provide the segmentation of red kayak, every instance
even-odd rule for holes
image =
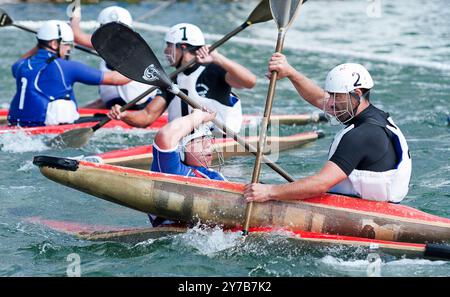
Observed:
[[[0,126],[0,134],[22,131],[27,134],[37,135],[38,134],[60,134],[74,129],[85,128],[89,128],[102,119],[110,111],[105,109],[87,109],[81,108],[79,110],[80,116],[84,121],[88,118],[93,117],[88,122],[63,125],[22,128],[6,125],[8,110],[4,109],[0,109],[0,123],[5,124],[5,125]],[[276,123],[280,125],[302,125],[324,121],[327,119],[321,114],[298,114],[296,115],[272,115],[271,118],[272,123]],[[165,113],[150,126],[145,129],[151,130],[157,130],[166,124],[168,120],[167,114]],[[250,126],[259,124],[260,116],[256,115],[244,115],[243,125]],[[128,125],[121,121],[116,121],[112,120],[103,128],[116,128],[118,127],[124,129],[139,129]]]

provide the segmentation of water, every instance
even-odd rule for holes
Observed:
[[[218,229],[195,229],[186,234],[173,235],[136,244],[85,241],[27,222],[26,218],[35,217],[114,226],[143,226],[147,224],[146,215],[103,201],[51,182],[42,176],[31,162],[34,155],[79,156],[150,143],[155,134],[140,132],[128,134],[119,131],[99,131],[84,149],[53,150],[43,144],[44,136],[8,135],[0,136],[0,275],[5,276],[64,276],[68,263],[65,258],[72,253],[79,253],[82,263],[82,275],[95,276],[366,276],[369,263],[366,251],[338,248],[320,248],[302,245],[282,234],[269,235],[242,242],[235,236]],[[366,15],[367,1],[323,1],[315,0],[307,3],[293,27],[288,31],[285,52],[291,64],[322,85],[326,72],[337,64],[351,61],[366,64],[376,83],[371,102],[390,113],[408,139],[413,159],[413,173],[410,192],[404,204],[441,216],[450,217],[450,137],[446,119],[449,112],[450,75],[450,33],[448,0],[437,0],[427,6],[421,1],[382,1],[380,18],[371,18]],[[141,21],[137,28],[161,59],[164,31],[177,22],[193,22],[201,27],[210,41],[216,40],[242,23],[255,5],[256,1],[183,1],[155,16]],[[221,48],[221,52],[251,69],[259,78],[254,90],[238,91],[242,98],[245,113],[262,113],[268,84],[264,76],[268,59],[275,46],[276,26],[273,22],[252,26]],[[317,129],[324,130],[326,137],[306,147],[281,154],[278,163],[295,177],[307,176],[319,170],[324,162],[331,139],[338,128],[323,124],[302,127],[282,127],[282,135]],[[10,65],[34,44],[34,37],[28,33],[3,27],[0,31],[0,106],[7,106],[14,93],[15,83],[10,73]],[[449,262],[397,258],[382,254],[381,276],[450,276]],[[65,19],[65,6],[48,4],[10,4],[2,6],[14,19],[36,28],[44,18]],[[273,113],[308,113],[316,110],[299,99],[289,81],[279,81]],[[253,158],[236,158],[227,162],[224,174],[233,180],[247,183],[253,166]],[[98,98],[96,87],[76,86],[76,94],[81,105]],[[99,5],[83,6],[83,21],[92,21],[101,9],[114,3],[106,2]],[[137,18],[156,6],[151,3],[126,6]],[[73,57],[95,67],[99,59],[77,51]],[[283,182],[281,178],[265,167],[261,176],[264,182]],[[92,22],[86,22],[86,28],[92,30]],[[222,12],[214,17],[208,17],[213,12]]]

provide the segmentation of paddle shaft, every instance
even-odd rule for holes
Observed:
[[[253,22],[247,21],[240,26],[235,29],[216,42],[209,48],[209,52],[211,52],[242,31],[251,25]],[[142,99],[144,98],[157,89],[159,87],[151,87],[146,91],[120,108],[121,112],[125,111],[129,109]],[[170,78],[173,79],[180,73],[191,67],[196,64],[196,58],[192,58],[187,64],[183,65],[170,74]],[[91,128],[94,132],[102,127],[108,123],[112,119],[106,118]]]
[[[238,135],[233,131],[225,126],[221,121],[214,118],[213,123],[229,137],[231,137],[241,145],[249,152],[255,155],[257,150],[254,146],[250,144],[244,139]],[[294,178],[291,176],[283,169],[274,163],[268,158],[261,154],[260,158],[271,168],[278,173],[289,182],[293,182]],[[198,109],[202,109],[202,106],[187,96],[187,95],[180,91],[175,94],[177,96],[194,108]]]
[[[275,92],[275,90],[278,74],[276,71],[272,71],[269,86],[265,107],[263,121],[262,119],[260,134],[258,143],[255,163],[252,175],[251,183],[258,183],[261,170],[261,161],[263,158],[263,153],[267,135],[267,131],[270,120],[270,117],[272,109]],[[247,205],[243,233],[243,234],[247,236],[250,223],[250,220],[253,207],[253,202],[249,202]],[[279,28],[276,49],[276,53],[281,53],[284,43],[285,38],[286,30],[285,28]],[[288,182],[292,182],[295,180],[292,179]]]
[[[78,49],[87,53],[92,54],[98,56],[99,56],[98,53],[88,48],[84,47],[80,45],[74,45],[74,47]],[[27,27],[17,24],[13,23],[12,26],[16,27],[25,31],[32,33],[37,34],[37,31]]]

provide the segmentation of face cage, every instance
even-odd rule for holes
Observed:
[[[201,155],[201,159],[203,160],[199,160],[195,155],[191,154],[196,161],[206,168],[210,168],[220,172],[225,163],[223,155],[223,152],[219,151],[216,144],[213,143],[214,136],[210,135],[206,135],[208,136],[203,136],[202,140],[203,142],[203,138],[206,138],[210,143],[211,148],[212,146],[211,154],[212,152],[212,160],[211,165],[208,165],[203,153]],[[186,154],[186,152],[185,147],[181,147],[181,152],[182,154]],[[184,161],[186,158],[185,156]]]
[[[164,51],[164,54],[166,58],[166,62],[169,64],[166,66],[171,66],[175,65],[176,61],[176,44],[172,43],[171,44],[171,50],[170,54],[166,54],[166,51]],[[166,47],[168,47],[167,45]]]
[[[336,93],[331,94],[327,92],[323,101],[323,110],[326,117],[329,121],[331,125],[335,125],[344,124],[348,122],[353,119],[355,115],[351,99],[351,94],[346,92],[346,99],[342,100],[336,101]],[[336,104],[337,103],[345,102],[345,109],[336,110]],[[340,121],[339,117],[346,114],[350,117],[344,121]],[[333,106],[332,110],[327,109],[330,105],[330,100],[333,100],[331,105]]]

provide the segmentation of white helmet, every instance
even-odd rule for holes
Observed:
[[[325,91],[332,93],[349,93],[358,88],[367,89],[371,89],[374,85],[373,81],[370,74],[365,67],[359,64],[353,63],[345,63],[337,66],[330,71],[327,76],[325,82]]]
[[[111,6],[104,9],[99,13],[97,21],[100,25],[104,25],[111,22],[120,22],[130,27],[131,27],[133,22],[131,14],[125,9],[121,7],[117,6]]]
[[[37,36],[38,40],[48,41],[55,40],[60,40],[64,42],[74,42],[74,35],[72,30],[70,26],[66,22],[55,20],[51,20],[45,22],[38,31]]]
[[[165,41],[174,44],[178,44],[183,43],[188,44],[194,46],[205,46],[205,41],[204,36],[201,30],[196,26],[192,24],[186,23],[180,23],[170,28],[165,37]]]
[[[205,137],[205,136],[212,137],[211,127],[212,126],[207,124],[203,124],[198,127],[198,128],[194,129],[193,133],[190,134],[184,137],[183,138],[180,142],[180,157],[181,161],[185,161],[185,153],[186,145],[191,141],[198,138]]]

